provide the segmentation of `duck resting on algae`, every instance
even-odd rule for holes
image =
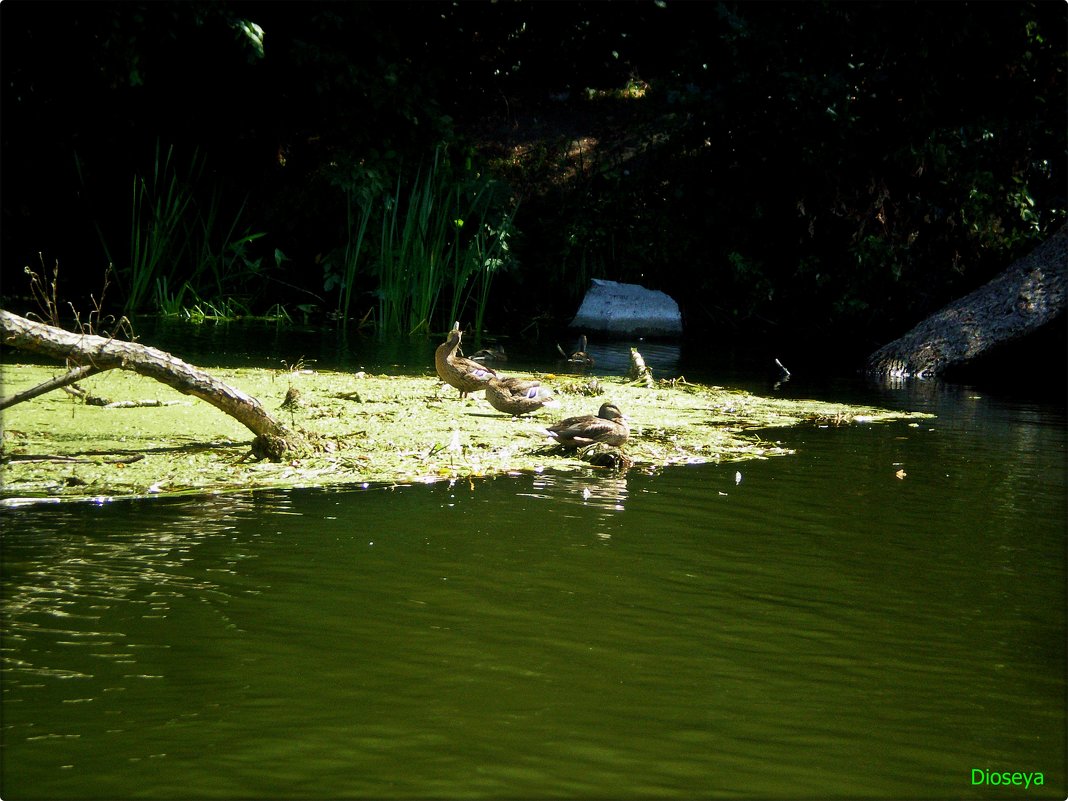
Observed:
[[[531,413],[547,406],[557,405],[551,391],[535,380],[503,376],[496,370],[480,362],[464,357],[458,353],[462,339],[462,334],[457,321],[444,342],[435,350],[435,366],[438,376],[446,383],[458,389],[462,399],[472,392],[485,391],[487,400],[495,410],[515,416]],[[597,414],[569,417],[547,428],[545,433],[565,448],[575,448],[598,443],[620,448],[628,440],[630,432],[627,419],[614,403],[607,402],[602,404]]]
[[[444,342],[435,351],[435,366],[438,376],[448,384],[459,390],[462,399],[472,392],[485,390],[487,401],[498,411],[516,416],[530,413],[555,403],[552,393],[538,381],[514,377],[506,378],[496,370],[478,361],[466,358],[459,354],[462,333],[457,322]]]

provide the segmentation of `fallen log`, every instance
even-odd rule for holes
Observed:
[[[1068,226],[1064,226],[1049,239],[1026,256],[1018,260],[982,287],[950,304],[921,322],[906,334],[875,351],[867,360],[866,369],[871,374],[886,377],[933,377],[951,367],[965,363],[996,346],[1024,336],[1051,322],[1065,311],[1068,268]]]
[[[112,369],[129,370],[158,381],[182,393],[201,399],[234,418],[256,435],[252,445],[252,454],[257,458],[268,458],[277,462],[286,455],[308,451],[309,444],[304,436],[274,419],[257,400],[166,352],[136,343],[86,334],[75,333],[28,319],[0,309],[0,341],[4,346],[48,356],[96,372]],[[7,406],[29,398],[7,399]]]

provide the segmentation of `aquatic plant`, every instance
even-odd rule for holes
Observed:
[[[267,235],[262,232],[253,233],[248,226],[238,231],[247,205],[247,197],[241,204],[224,230],[220,228],[222,201],[222,192],[217,186],[212,192],[210,201],[205,211],[195,204],[193,218],[188,235],[197,248],[191,265],[192,271],[186,282],[200,294],[209,294],[220,301],[235,289],[248,291],[261,284],[262,258],[253,256],[249,245]]]
[[[429,321],[445,279],[444,265],[452,255],[450,249],[449,227],[454,225],[448,213],[454,205],[452,195],[458,191],[456,187],[444,185],[438,172],[440,149],[429,168],[418,170],[406,194],[401,177],[397,179],[394,193],[385,199],[381,222],[380,252],[377,265],[379,308],[379,324],[383,330],[399,333],[412,333],[429,330]]]
[[[518,203],[502,216],[495,228],[488,222],[483,222],[472,238],[462,260],[463,271],[453,279],[453,294],[448,318],[455,320],[460,318],[470,301],[474,300],[474,328],[477,333],[483,331],[486,312],[489,306],[490,290],[494,277],[499,271],[509,268],[514,261],[510,252],[509,239],[514,231],[513,220],[518,207]]]
[[[476,330],[481,330],[488,305],[493,274],[511,263],[508,245],[515,209],[502,202],[496,183],[467,169],[459,176],[452,175],[442,148],[438,148],[429,167],[419,169],[407,187],[399,176],[394,191],[384,198],[381,212],[379,250],[376,272],[380,330],[392,333],[427,333],[439,314],[438,308],[444,292],[451,290],[448,314],[436,321],[446,327],[451,320],[459,319],[473,301]]]
[[[204,171],[205,159],[195,150],[186,166],[178,166],[172,145],[164,151],[161,143],[157,142],[152,170],[148,176],[135,175],[133,179],[129,228],[129,249],[125,259],[114,257],[99,224],[97,232],[109,262],[114,265],[121,285],[126,294],[125,311],[132,312],[142,309],[151,301],[155,308],[166,314],[178,315],[184,311],[187,296],[210,297],[215,304],[226,304],[228,293],[260,286],[262,259],[252,255],[249,245],[265,236],[241,224],[247,201],[243,201],[228,223],[224,223],[222,191],[217,187],[213,189],[205,206],[197,202],[196,191]]]
[[[343,273],[342,277],[343,287],[339,301],[338,312],[341,319],[347,319],[351,308],[352,296],[367,227],[373,212],[373,204],[369,197],[364,193],[357,197],[355,191],[350,188],[346,193],[346,227],[347,237],[343,255]]]
[[[179,313],[179,317],[193,323],[214,322],[228,322],[250,316],[250,309],[235,298],[220,298],[213,301],[198,299],[190,306],[183,307]]]
[[[110,262],[119,265],[117,271],[126,291],[126,312],[132,312],[141,308],[166,269],[172,270],[184,259],[189,247],[189,240],[182,235],[182,222],[192,201],[192,188],[204,166],[195,152],[184,175],[178,174],[171,145],[164,156],[158,141],[150,180],[136,174],[133,179],[128,260],[124,263],[113,258],[104,245]]]

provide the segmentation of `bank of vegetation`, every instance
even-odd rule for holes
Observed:
[[[442,331],[460,317],[483,329],[533,332],[569,319],[591,276],[639,282],[678,298],[689,330],[731,340],[837,342],[839,357],[869,352],[946,303],[978,286],[1065,221],[1065,6],[1061,3],[692,3],[657,0],[619,3],[119,3],[69,4],[3,3],[4,305],[24,313],[24,265],[49,269],[57,262],[82,309],[111,264],[113,312],[170,314],[201,321],[260,314],[400,334]]]

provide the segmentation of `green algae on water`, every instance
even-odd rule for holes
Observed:
[[[257,398],[277,419],[316,435],[317,451],[278,464],[247,459],[253,435],[243,425],[205,402],[128,371],[110,370],[81,383],[94,395],[117,401],[142,401],[156,403],[123,408],[88,405],[60,391],[5,409],[2,418],[1,502],[8,505],[52,499],[100,499],[271,488],[311,487],[347,484],[407,484],[546,470],[595,470],[577,454],[563,452],[544,435],[543,427],[563,417],[595,413],[603,400],[613,400],[630,419],[631,438],[624,449],[635,469],[654,470],[667,465],[735,461],[789,454],[790,450],[767,438],[770,429],[807,423],[842,424],[925,417],[929,415],[812,401],[767,398],[719,387],[668,381],[647,389],[616,378],[581,379],[541,374],[540,379],[556,390],[560,406],[517,419],[498,413],[480,395],[464,399],[434,376],[391,376],[303,370],[213,369],[215,377]],[[59,373],[61,368],[3,364],[0,374],[5,395],[27,389]]]

